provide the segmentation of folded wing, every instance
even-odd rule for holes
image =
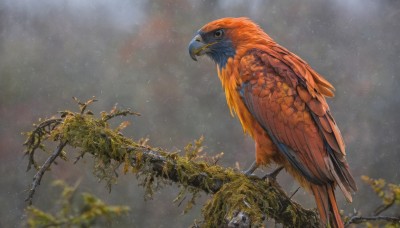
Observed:
[[[254,49],[249,51],[240,61],[240,74],[242,83],[238,88],[243,101],[250,112],[264,129],[290,163],[309,181],[318,185],[336,182],[339,186],[348,200],[351,201],[351,192],[357,188],[349,171],[345,156],[345,148],[341,134],[330,112],[324,96],[333,96],[332,85],[310,68],[304,61],[280,46],[276,46],[270,50],[262,50]]]

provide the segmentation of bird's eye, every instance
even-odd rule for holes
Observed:
[[[217,38],[222,38],[223,34],[223,30],[221,29],[218,30],[214,32],[214,37]]]

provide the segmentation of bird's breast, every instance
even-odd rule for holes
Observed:
[[[221,69],[218,66],[218,75],[220,79],[225,93],[228,106],[230,109],[231,115],[233,116],[237,115],[243,128],[244,132],[250,134],[254,138],[257,133],[257,129],[260,128],[258,123],[248,110],[243,101],[240,95],[238,87],[243,83],[240,77],[238,69],[229,66],[233,64],[233,59],[229,59],[227,66]]]
[[[227,103],[230,109],[232,116],[236,114],[240,122],[245,133],[249,134],[256,142],[256,160],[257,164],[261,165],[265,165],[270,163],[271,159],[276,160],[279,164],[283,164],[281,157],[277,155],[275,146],[265,131],[262,127],[249,111],[242,99],[238,88],[243,82],[239,75],[239,71],[233,68],[226,67],[228,68],[219,69],[218,72],[219,77],[221,80],[222,84],[226,97]]]

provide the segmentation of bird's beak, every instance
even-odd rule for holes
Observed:
[[[188,49],[189,49],[189,53],[191,57],[194,61],[198,61],[197,60],[196,56],[200,56],[205,54],[208,50],[208,46],[210,45],[205,44],[200,34],[198,34],[190,41]]]

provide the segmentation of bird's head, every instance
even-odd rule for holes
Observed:
[[[246,48],[250,48],[250,46],[271,40],[267,34],[263,32],[260,27],[249,19],[241,17],[242,18],[224,18],[213,21],[203,26],[195,35],[189,44],[189,53],[192,59],[196,61],[198,56],[201,56],[205,54],[210,57],[213,61],[217,63],[219,67],[224,68],[229,58],[233,58],[239,50],[242,50]]]

